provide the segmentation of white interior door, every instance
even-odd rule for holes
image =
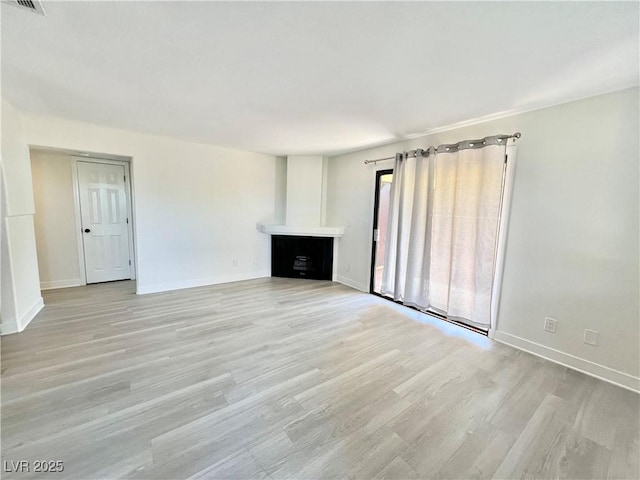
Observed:
[[[127,200],[125,186],[125,171],[123,166],[119,165],[85,162],[77,162],[78,180],[86,275],[87,283],[93,283],[127,279],[131,278],[127,216]]]

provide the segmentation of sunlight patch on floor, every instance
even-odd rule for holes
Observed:
[[[376,301],[382,302],[388,307],[417,323],[428,325],[437,329],[445,335],[452,337],[458,337],[476,346],[487,350],[492,349],[493,345],[492,341],[486,336],[463,327],[443,320],[439,318],[387,300],[372,295]]]

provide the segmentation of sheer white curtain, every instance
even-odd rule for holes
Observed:
[[[498,228],[502,196],[506,137],[491,137],[479,141],[415,151],[415,156],[403,153],[396,156],[389,214],[387,242],[381,292],[405,304],[442,313],[448,317],[484,329],[489,329],[491,298],[495,265]]]

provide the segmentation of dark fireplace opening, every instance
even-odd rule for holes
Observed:
[[[272,262],[271,273],[272,277],[303,278],[322,280],[332,280],[333,253],[333,237],[317,237],[272,235]]]

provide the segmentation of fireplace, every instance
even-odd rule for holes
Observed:
[[[344,233],[344,226],[326,225],[326,207],[327,161],[322,155],[298,155],[286,157],[286,178],[279,176],[278,184],[286,185],[286,209],[274,212],[274,221],[280,223],[273,224],[258,222],[257,229],[261,232],[271,236],[271,276],[277,277],[337,280],[337,269],[334,263],[339,254],[339,239]]]
[[[272,268],[271,273],[272,277],[303,278],[322,280],[332,280],[333,256],[333,238],[329,237],[296,236],[280,235],[272,235]]]

